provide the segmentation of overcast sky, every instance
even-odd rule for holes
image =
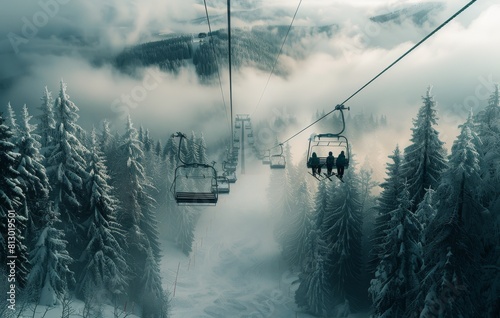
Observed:
[[[135,107],[127,109],[136,124],[149,127],[157,138],[163,138],[173,131],[210,131],[225,132],[226,119],[214,110],[223,106],[219,85],[200,85],[192,69],[186,69],[176,76],[150,69],[144,70],[142,78],[132,78],[119,73],[103,60],[127,46],[147,41],[159,33],[186,32],[205,32],[208,26],[195,20],[205,15],[201,1],[172,0],[91,0],[87,1],[67,0],[14,1],[0,0],[0,110],[4,110],[9,100],[17,111],[26,103],[34,113],[45,85],[56,95],[61,77],[68,85],[68,93],[80,109],[81,125],[87,129],[104,118],[109,118],[120,129],[124,126],[120,116],[124,110],[112,105],[116,100],[147,87],[147,94]],[[311,26],[338,24],[341,31],[330,39],[318,37],[303,40],[309,51],[307,58],[299,61],[283,56],[280,61],[290,69],[288,78],[272,77],[260,103],[256,108],[269,74],[252,69],[245,69],[233,74],[234,113],[251,113],[255,119],[268,118],[280,113],[292,114],[298,118],[298,129],[309,123],[317,109],[329,110],[346,98],[439,24],[468,2],[463,0],[440,1],[441,7],[431,14],[429,23],[417,27],[412,22],[376,24],[370,21],[369,17],[390,12],[410,4],[423,4],[428,1],[365,1],[305,0],[299,9],[294,25]],[[457,133],[456,126],[464,120],[468,109],[477,110],[484,105],[492,89],[491,82],[500,82],[500,40],[498,36],[500,9],[498,1],[479,1],[348,103],[353,114],[361,112],[387,115],[392,129],[401,133],[386,132],[383,152],[386,157],[396,143],[407,143],[412,119],[416,114],[428,86],[432,85],[440,117],[440,131],[449,146]],[[234,25],[244,27],[253,24],[289,24],[299,1],[288,0],[236,2]],[[224,27],[225,1],[208,1],[210,15],[214,17],[214,28]],[[237,11],[261,9],[263,18],[246,21],[237,18]],[[223,76],[223,86],[227,103],[228,87],[227,74]],[[308,138],[305,134],[293,141],[299,144]],[[366,144],[379,144],[381,140],[366,140]]]

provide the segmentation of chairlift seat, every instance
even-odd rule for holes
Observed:
[[[194,204],[205,205],[216,205],[218,198],[217,194],[213,192],[175,192],[175,199],[178,205],[190,205]]]

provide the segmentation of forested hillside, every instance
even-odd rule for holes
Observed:
[[[227,29],[207,33],[179,36],[159,41],[146,43],[126,49],[115,58],[115,66],[124,72],[132,72],[136,67],[158,65],[163,71],[176,72],[183,66],[194,65],[196,72],[200,78],[209,78],[216,75],[218,67],[225,67],[228,63],[228,39]],[[247,67],[253,67],[267,72],[271,71],[277,55],[289,26],[270,26],[266,27],[254,27],[250,29],[232,29],[232,64],[234,68]],[[300,43],[300,39],[306,36],[322,35],[330,38],[339,27],[333,25],[320,27],[293,27],[287,40],[287,44],[283,48],[283,54],[302,59],[309,49]],[[286,75],[287,69],[278,63],[275,68],[274,73],[280,75]]]

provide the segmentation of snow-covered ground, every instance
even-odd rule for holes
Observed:
[[[162,266],[162,273],[166,286],[172,296],[171,309],[172,317],[204,318],[219,317],[243,317],[249,318],[266,317],[286,318],[295,317],[312,317],[304,313],[298,312],[293,300],[295,287],[291,283],[297,278],[287,271],[285,265],[280,259],[280,250],[273,237],[273,216],[268,210],[266,191],[268,184],[268,175],[245,174],[239,176],[239,180],[232,186],[230,195],[221,196],[216,207],[206,209],[199,220],[195,234],[195,241],[192,252],[188,258],[177,250],[169,243],[165,243],[164,250],[166,255]]]

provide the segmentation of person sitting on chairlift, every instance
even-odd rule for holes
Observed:
[[[321,170],[320,161],[315,152],[313,152],[311,158],[309,158],[309,164],[311,167],[313,176],[316,176],[316,173],[321,174]]]
[[[335,159],[331,151],[330,150],[328,157],[326,159],[327,175],[330,176],[332,175],[332,170],[334,165]]]
[[[342,179],[344,172],[344,171],[346,160],[344,152],[342,150],[336,161],[336,164],[338,177]]]

